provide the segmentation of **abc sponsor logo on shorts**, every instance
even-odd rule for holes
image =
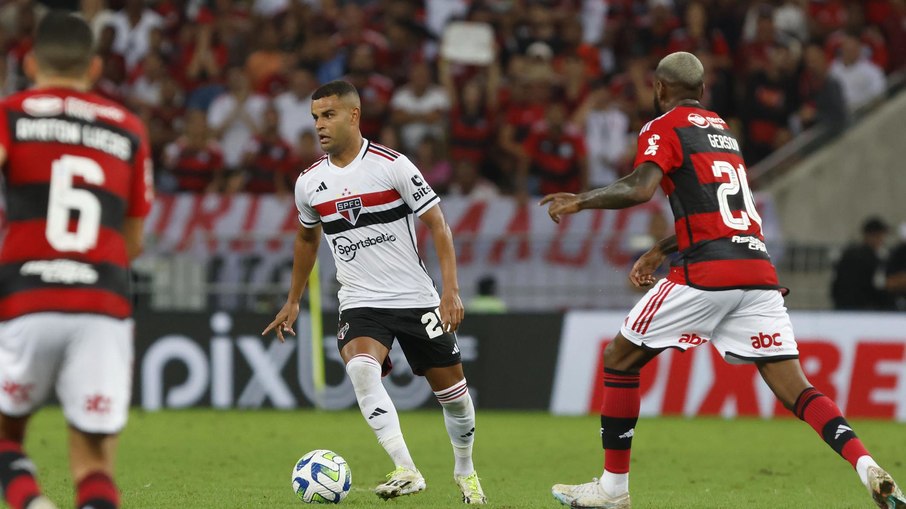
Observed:
[[[759,332],[757,336],[750,336],[752,346],[755,350],[771,348],[774,347],[778,350],[783,346],[780,333],[769,334],[761,332]]]
[[[397,239],[394,235],[385,233],[375,237],[366,237],[355,242],[344,236],[338,236],[332,240],[334,251],[340,260],[347,261],[352,261],[355,257],[358,251],[366,248],[385,243],[395,242]]]
[[[696,334],[682,334],[677,343],[688,344],[692,346],[696,346],[708,341],[700,336]]]

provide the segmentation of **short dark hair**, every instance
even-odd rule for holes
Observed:
[[[331,96],[343,97],[349,95],[354,95],[358,98],[358,93],[354,85],[344,80],[336,80],[325,84],[316,89],[312,95],[312,101]]]
[[[42,71],[57,75],[72,76],[80,76],[89,68],[93,55],[93,35],[91,29],[83,19],[63,10],[54,9],[46,13],[37,26],[34,41],[34,54]]]
[[[877,216],[867,218],[863,223],[862,232],[864,234],[868,234],[885,233],[889,231],[889,227],[885,221],[881,218]]]

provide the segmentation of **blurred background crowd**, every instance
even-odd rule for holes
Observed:
[[[140,0],[7,0],[0,8],[0,44],[7,58],[0,70],[0,89],[5,94],[28,86],[21,67],[36,20],[47,6],[78,9],[93,27],[105,66],[95,91],[129,106],[145,119],[152,141],[159,192],[288,193],[297,173],[321,155],[309,110],[311,92],[320,84],[343,78],[358,86],[363,100],[362,130],[365,137],[407,153],[439,193],[490,198],[503,193],[520,197],[606,185],[631,170],[637,130],[653,116],[652,70],[659,58],[678,49],[697,53],[708,74],[704,105],[724,117],[736,132],[751,166],[815,123],[841,129],[855,110],[869,106],[884,94],[887,77],[906,66],[906,0]],[[493,28],[494,57],[487,65],[468,65],[441,57],[441,39],[451,20],[485,23]]]

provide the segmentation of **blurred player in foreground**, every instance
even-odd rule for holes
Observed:
[[[147,134],[137,117],[118,105],[87,92],[101,71],[102,63],[93,53],[92,31],[84,21],[63,11],[50,11],[37,27],[33,50],[24,63],[36,87],[0,101],[0,161],[6,189],[9,226],[0,253],[0,489],[12,509],[43,509],[55,507],[41,492],[35,480],[35,468],[22,449],[28,418],[40,407],[54,387],[69,426],[71,472],[76,488],[76,508],[111,509],[119,507],[119,495],[113,479],[117,435],[126,424],[130,396],[133,359],[133,328],[128,263],[141,250],[143,218],[151,208],[153,191]]]
[[[464,315],[463,305],[459,295],[452,235],[439,206],[439,198],[408,158],[389,148],[364,139],[360,132],[361,100],[354,86],[342,80],[322,85],[312,96],[312,111],[320,144],[326,155],[300,174],[295,186],[295,198],[301,224],[295,241],[292,283],[286,304],[262,333],[275,330],[281,341],[297,319],[301,295],[313,266],[323,230],[333,252],[339,284],[340,317],[338,327],[338,345],[363,415],[397,468],[374,491],[384,500],[425,490],[426,482],[416,467],[403,438],[397,412],[380,378],[391,370],[389,354],[395,336],[415,374],[425,376],[442,407],[455,458],[454,479],[466,504],[484,504],[486,500],[471,460],[475,428],[475,413],[462,368],[460,351],[454,334]],[[443,292],[440,297],[417,252],[414,216],[418,217],[429,227],[438,256],[443,280]]]
[[[661,115],[644,126],[640,132],[634,173],[609,186],[580,194],[557,193],[542,198],[553,221],[559,222],[561,216],[587,209],[621,209],[649,201],[660,185],[668,196],[675,218],[676,234],[657,243],[634,264],[629,277],[633,284],[640,287],[656,284],[630,312],[619,334],[604,352],[604,396],[601,413],[601,430],[604,453],[604,471],[600,479],[580,485],[555,485],[551,493],[566,506],[589,508],[626,509],[630,507],[629,484],[630,449],[640,407],[639,372],[644,365],[666,348],[686,349],[709,340],[729,363],[754,363],[768,386],[785,406],[816,430],[831,448],[851,463],[879,508],[906,508],[906,501],[891,476],[877,465],[832,400],[811,386],[799,364],[798,349],[772,263],[765,247],[760,220],[746,178],[746,170],[737,141],[721,118],[699,104],[703,93],[703,66],[694,55],[678,51],[661,60],[655,72],[655,110]],[[680,251],[667,278],[656,282],[653,274],[669,254]]]

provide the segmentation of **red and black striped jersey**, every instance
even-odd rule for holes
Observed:
[[[126,245],[122,230],[126,217],[145,217],[154,199],[149,145],[145,128],[137,117],[119,105],[92,94],[61,88],[46,88],[26,91],[6,98],[0,104],[0,143],[6,154],[3,170],[6,195],[8,230],[0,250],[0,321],[31,313],[51,311],[100,314],[121,318],[131,316],[131,302]]]
[[[635,167],[647,161],[657,165],[666,173],[661,185],[668,196],[675,219],[675,227],[680,255],[671,269],[668,280],[705,290],[718,290],[734,288],[753,288],[772,289],[779,288],[776,272],[765,246],[761,224],[747,180],[746,169],[737,140],[727,128],[727,124],[717,114],[698,107],[680,106],[646,124],[640,132]]]

